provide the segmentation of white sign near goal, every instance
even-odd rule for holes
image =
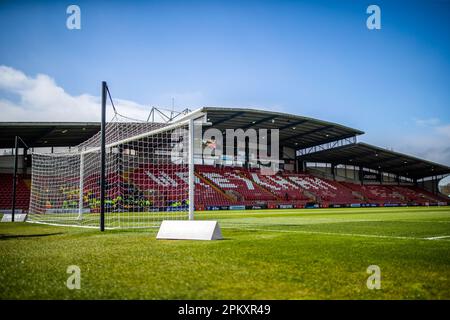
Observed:
[[[223,239],[220,227],[217,221],[209,221],[187,220],[164,220],[161,225],[159,231],[157,235],[157,239],[200,240],[216,240]]]
[[[25,222],[27,215],[28,214],[15,214],[14,217],[14,222]],[[1,222],[12,222],[12,214],[4,214],[2,218]]]

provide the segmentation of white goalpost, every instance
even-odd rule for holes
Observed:
[[[189,119],[169,124],[130,121],[116,114],[114,121],[106,124],[105,136],[106,140],[104,218],[105,228],[133,228],[158,226],[162,220],[182,220],[193,219],[194,205],[193,120]],[[74,148],[72,152],[60,153],[32,153],[32,177],[30,207],[28,218],[29,222],[76,226],[93,227],[98,228],[100,220],[101,162],[101,133]]]
[[[32,176],[30,206],[27,221],[33,223],[100,228],[100,230],[119,228],[144,228],[161,226],[157,235],[157,239],[178,239],[213,240],[223,238],[217,221],[194,221],[195,179],[194,164],[195,142],[201,132],[201,126],[196,127],[194,115],[189,115],[179,120],[166,123],[160,123],[139,121],[125,117],[117,113],[105,81],[102,85],[102,119],[100,132],[68,152],[60,153],[32,153]],[[106,124],[106,97],[108,93],[115,114],[113,120]],[[196,114],[197,119],[204,116]]]

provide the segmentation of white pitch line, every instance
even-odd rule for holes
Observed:
[[[93,229],[97,229],[100,227],[98,226],[80,225],[71,225],[67,224],[55,223],[40,221],[36,221],[28,220],[26,221],[27,223],[38,224],[54,226],[71,227],[89,228]]]
[[[446,238],[450,238],[450,235],[445,235],[447,236],[442,236],[432,237],[424,238],[427,240],[437,240]]]
[[[258,231],[276,232],[289,233],[293,233],[316,234],[321,234],[330,235],[360,237],[377,238],[393,239],[414,240],[424,240],[429,238],[417,238],[413,237],[395,236],[374,235],[366,234],[362,234],[340,233],[324,232],[316,231],[294,230],[279,230],[269,229],[249,228],[244,228],[245,230]],[[224,228],[237,228],[235,227],[221,227]]]

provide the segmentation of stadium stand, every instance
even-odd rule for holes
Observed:
[[[243,168],[244,162],[223,162],[223,166],[195,165],[195,210],[224,209],[231,206],[256,208],[317,207],[364,205],[432,205],[449,203],[449,199],[438,193],[437,180],[450,173],[450,167],[357,141],[355,137],[365,132],[338,124],[296,115],[253,109],[205,107],[191,112],[191,116],[202,115],[212,127],[222,132],[228,129],[279,129],[280,150],[288,150],[282,171],[274,175],[263,175],[259,170]],[[168,167],[146,164],[122,173],[112,172],[107,173],[107,187],[106,191],[107,205],[133,210],[148,210],[157,207],[163,210],[182,195],[186,200],[181,205],[186,205],[188,193],[186,168],[172,166]],[[64,147],[78,146],[95,135],[100,128],[98,123],[0,123],[0,148],[13,148],[16,135],[28,143],[29,154],[34,152],[33,148]],[[79,201],[77,180],[67,184],[68,177],[47,178],[50,191],[61,195],[53,207],[77,208]],[[96,213],[99,208],[99,172],[88,172],[84,178],[84,207]],[[2,173],[0,177],[0,209],[10,209],[12,200],[12,174]],[[17,208],[27,210],[30,197],[30,175],[19,176],[17,187]],[[336,179],[337,167],[344,165],[353,168],[353,176]],[[22,172],[30,173],[32,158],[24,154],[19,158],[22,163]],[[1,164],[3,172],[12,172],[12,157],[6,154]],[[375,176],[377,181],[367,181],[363,174],[368,168]],[[307,164],[325,164],[326,171],[317,169]],[[389,182],[383,181],[383,172],[391,175]],[[60,189],[63,184],[73,185],[72,189]],[[149,125],[136,123],[136,127]]]
[[[445,200],[421,189],[409,186],[365,185],[347,182],[339,182],[307,174],[281,173],[274,175],[264,175],[256,170],[240,168],[196,165],[195,196],[197,209],[205,209],[211,206],[249,205],[265,204],[273,207],[282,204],[290,204],[296,207],[303,207],[308,203],[316,203],[321,206],[362,204],[367,203],[380,205],[401,204],[409,204],[413,202],[420,204],[432,204]],[[161,190],[175,184],[188,182],[186,173],[175,172],[171,174],[162,170],[149,181],[142,178],[146,174],[138,170],[131,175],[130,182],[138,181],[137,186],[142,190]]]
[[[256,183],[267,190],[268,190],[276,196],[278,200],[312,200],[312,197],[305,195],[304,191],[296,184],[284,177],[278,174],[276,175],[263,175],[255,171],[251,172],[245,172],[245,175],[252,179]]]
[[[352,191],[341,184],[335,181],[328,180],[310,175],[304,175],[296,176],[294,175],[289,178],[294,181],[298,181],[297,183],[305,189],[316,195],[316,199],[320,202],[325,202],[337,204],[344,204],[359,203],[361,202],[361,198],[355,194],[352,193]]]
[[[21,209],[26,211],[29,207],[30,191],[30,177],[26,175],[20,175],[17,180],[16,191],[16,208]],[[6,174],[2,173],[0,176],[0,209],[4,210],[11,208],[12,198],[12,194],[13,174]]]
[[[219,168],[205,165],[200,165],[195,167],[195,198],[196,210],[205,210],[211,207],[217,207],[238,205],[245,206],[264,205],[268,207],[275,208],[285,205],[291,205],[297,208],[303,208],[309,203],[317,204],[322,207],[335,206],[346,206],[358,204],[391,205],[395,204],[402,205],[410,204],[421,205],[431,205],[446,201],[446,199],[414,186],[381,185],[377,184],[364,185],[348,182],[339,182],[309,174],[279,173],[275,175],[264,175],[253,169],[226,167]],[[126,174],[122,177],[115,173],[108,174],[107,178],[110,186],[107,190],[107,198],[116,206],[118,188],[124,188],[129,198],[138,199],[139,203],[127,203],[127,196],[120,201],[121,205],[135,206],[140,208],[149,207],[167,207],[176,197],[173,192],[174,188],[179,185],[186,186],[184,193],[187,200],[187,185],[188,173],[180,167],[171,168],[146,165]],[[17,209],[28,210],[30,192],[30,176],[19,176],[17,187]],[[94,212],[98,210],[99,186],[93,187],[91,181],[97,181],[93,175],[86,178],[84,193],[84,204]],[[10,208],[12,193],[12,174],[0,174],[0,209]],[[65,199],[69,204],[72,202],[77,205],[78,194],[69,191],[63,191],[68,195]]]
[[[169,168],[166,166],[155,166],[147,165],[136,170],[128,175],[127,183],[133,185],[146,194],[148,198],[158,198],[159,206],[164,206],[165,202],[174,200],[177,196],[172,190],[178,185],[183,184],[187,199],[188,173],[181,167]],[[194,179],[195,183],[195,203],[197,203],[199,208],[206,206],[219,205],[228,205],[233,201],[219,188],[214,186],[197,174]]]
[[[277,199],[274,195],[260,187],[253,181],[243,174],[241,170],[229,168],[225,169],[216,168],[211,166],[201,166],[197,168],[200,175],[236,200],[242,203],[250,203],[253,201],[268,201]]]
[[[446,199],[430,193],[422,189],[416,187],[410,186],[382,185],[367,185],[363,186],[359,184],[344,182],[341,183],[354,191],[363,195],[364,202],[379,203],[379,204],[392,203],[406,204],[414,202],[419,204],[434,203],[446,201]]]
[[[439,197],[437,197],[423,190],[421,190],[417,188],[407,188],[399,186],[392,186],[392,188],[404,196],[404,199],[408,201],[409,202],[415,202],[421,204],[422,204],[429,202],[438,201],[442,201],[445,199],[439,199]]]
[[[368,185],[366,186],[361,186],[361,191],[367,199],[371,202],[380,203],[380,204],[387,203],[405,203],[405,197],[398,192],[393,190],[387,186],[375,185]]]

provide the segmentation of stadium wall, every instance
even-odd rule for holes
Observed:
[[[14,163],[14,156],[12,155],[2,155],[4,156],[0,156],[0,173],[6,173],[11,174],[13,173]],[[31,168],[25,166],[27,165],[25,157],[23,155],[19,155],[18,160],[18,174],[25,174],[23,173],[31,174]]]
[[[360,183],[359,173],[359,169],[355,169],[348,166],[347,169],[343,166],[336,167],[335,171],[335,175],[333,178],[332,170],[330,166],[314,166],[307,168],[307,172],[329,179],[339,181],[344,181],[356,183]],[[394,175],[383,174],[383,184],[398,184],[398,183]],[[364,183],[367,184],[380,184],[379,178],[378,180],[365,180]],[[411,185],[414,183],[407,181],[400,181],[400,185]]]

